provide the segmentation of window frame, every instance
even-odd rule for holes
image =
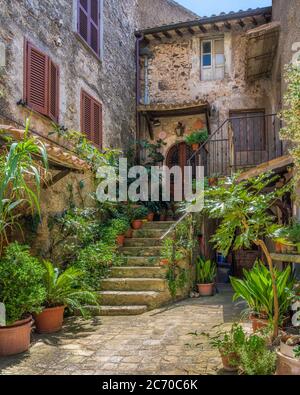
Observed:
[[[221,79],[216,79],[215,70],[218,69],[224,69],[224,75],[225,73],[225,66],[226,62],[225,55],[225,46],[224,49],[223,58],[224,60],[223,64],[217,64],[216,59],[215,45],[216,41],[222,41],[224,46],[224,37],[213,37],[211,38],[202,38],[200,44],[200,77],[201,81],[214,81],[219,80]],[[203,70],[211,70],[213,75],[212,79],[203,79]],[[204,63],[204,56],[210,54],[211,58],[211,65],[209,66],[205,66]],[[209,42],[211,46],[211,52],[209,53],[204,52],[204,44]]]
[[[80,13],[79,11],[81,6],[80,4],[80,0],[73,0],[73,12],[74,16],[73,21],[73,30],[75,34],[79,41],[83,44],[85,48],[93,54],[98,60],[102,61],[103,57],[103,47],[104,49],[103,40],[103,21],[104,23],[103,16],[103,0],[98,0],[98,51],[96,52],[92,47],[89,40],[85,40],[85,38],[81,35],[79,30],[80,26]],[[89,14],[89,9],[87,13],[88,15],[88,30],[87,34],[89,39],[90,33],[89,28],[90,19],[95,27],[95,23]],[[89,6],[91,0],[87,0]]]

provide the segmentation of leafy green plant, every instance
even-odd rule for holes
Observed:
[[[189,274],[187,269],[184,269],[179,267],[175,264],[168,264],[168,269],[166,274],[166,278],[168,282],[168,286],[170,293],[173,298],[176,297],[176,296],[178,289],[183,289],[187,283],[189,279]]]
[[[84,274],[81,270],[75,267],[70,267],[61,273],[59,269],[54,267],[52,263],[48,261],[44,261],[43,264],[45,271],[43,281],[46,291],[46,295],[44,301],[44,306],[48,308],[60,306],[66,306],[72,311],[80,311],[82,315],[86,315],[85,305],[98,305],[96,293],[92,292],[83,286],[82,285],[81,280]]]
[[[208,132],[205,128],[204,130],[198,130],[193,132],[189,135],[185,137],[185,141],[188,145],[199,144],[205,143],[208,139],[209,137]]]
[[[215,234],[211,240],[219,251],[226,257],[230,249],[237,250],[243,248],[249,249],[254,245],[260,248],[264,254],[268,263],[269,268],[272,281],[274,310],[273,309],[274,338],[278,337],[279,313],[279,307],[276,274],[274,268],[273,262],[265,241],[266,237],[271,237],[275,229],[281,227],[276,224],[276,219],[270,212],[272,205],[286,193],[290,190],[290,185],[265,193],[265,190],[275,182],[278,177],[269,172],[256,177],[242,181],[238,180],[238,175],[224,180],[219,180],[218,185],[205,191],[205,211],[210,218],[221,220]]]
[[[203,333],[210,339],[210,344],[213,348],[217,348],[222,356],[230,357],[229,363],[233,366],[238,367],[240,362],[239,353],[241,348],[243,347],[246,340],[246,335],[243,328],[240,324],[234,323],[229,331],[220,331],[215,335],[207,334]]]
[[[111,244],[106,242],[100,241],[86,247],[80,251],[77,260],[70,265],[80,270],[83,274],[81,281],[85,287],[88,287],[93,290],[99,290],[102,279],[108,276],[110,268],[114,265],[115,266],[122,263],[122,257],[118,255],[115,243]]]
[[[42,282],[44,271],[38,260],[30,255],[30,251],[28,246],[21,245],[17,243],[12,243],[4,250],[4,254],[0,261],[0,301],[5,304],[7,325],[11,324],[18,320],[22,319],[27,313],[37,313],[41,311],[41,307],[46,295]]]
[[[234,290],[235,291],[234,300],[241,298],[246,301],[251,311],[262,318],[268,318],[271,322],[274,315],[274,297],[271,273],[261,261],[257,261],[251,271],[244,270],[244,279],[239,279],[231,277],[231,283]],[[292,292],[295,282],[289,265],[285,270],[281,271],[275,269],[274,274],[276,278],[279,307],[279,320],[282,321],[286,316],[293,298]]]
[[[247,375],[272,375],[275,373],[276,365],[276,361],[277,357],[275,352],[267,348],[266,340],[264,337],[253,334],[248,337],[239,351],[240,363],[243,373]]]
[[[154,166],[164,161],[165,157],[164,156],[160,151],[166,144],[163,140],[159,139],[154,144],[149,142],[148,140],[142,140],[137,143],[139,147],[145,150],[146,150],[147,158],[146,162],[143,164],[147,167]]]
[[[295,358],[299,358],[300,360],[300,345],[296,347],[295,346],[294,352]]]
[[[31,208],[32,213],[36,210],[40,214],[39,194],[41,181],[41,171],[47,168],[47,155],[45,147],[39,140],[28,136],[29,130],[29,119],[27,119],[23,141],[11,143],[7,156],[0,161],[0,255],[1,255],[4,243],[8,243],[8,239],[7,232],[16,227],[21,230],[19,223],[21,216],[21,208],[28,206]],[[43,169],[41,165],[38,165],[35,157],[39,155],[42,159]],[[34,179],[34,188],[31,184]]]
[[[177,241],[171,238],[167,238],[163,240],[161,252],[161,256],[162,258],[167,260],[170,262],[174,261],[177,262],[185,258],[185,253],[183,249],[179,248],[178,249]]]
[[[200,257],[196,263],[196,282],[199,284],[210,284],[214,282],[216,277],[217,272],[217,268],[215,263],[210,260],[205,260],[204,258]]]
[[[133,208],[132,207],[132,211],[131,216],[132,220],[139,220],[144,219],[146,218],[148,213],[148,209],[146,207],[142,206]]]

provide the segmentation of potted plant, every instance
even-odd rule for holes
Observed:
[[[185,137],[185,142],[192,147],[193,150],[196,151],[199,149],[200,144],[201,144],[205,143],[208,139],[209,135],[208,136],[208,131],[205,129],[201,129],[203,130],[197,130],[193,132],[189,135]]]
[[[267,268],[261,261],[257,261],[251,271],[244,270],[244,279],[239,279],[231,277],[231,283],[234,290],[235,291],[234,300],[241,298],[247,302],[250,313],[250,319],[252,323],[253,331],[255,332],[265,327],[269,326],[272,321],[274,314],[272,279],[270,272]],[[283,272],[276,269],[274,273],[276,277],[278,286],[277,288],[279,305],[279,321],[282,325],[288,316],[289,309],[293,297],[292,292],[295,282],[289,265]]]
[[[9,356],[27,351],[30,345],[30,338],[32,323],[32,317],[30,313],[41,311],[41,306],[46,294],[42,282],[44,271],[38,260],[30,255],[29,247],[21,245],[17,243],[12,243],[4,250],[4,255],[0,260],[0,301],[4,304],[6,312],[5,326],[0,326],[0,356]]]
[[[224,371],[234,372],[238,371],[240,363],[240,359],[239,354],[241,348],[244,344],[246,337],[245,333],[241,325],[234,323],[229,331],[218,332],[214,337],[207,333],[208,338],[209,336],[211,346],[218,349],[221,355]]]
[[[132,227],[135,231],[136,230],[140,229],[143,225],[143,219],[147,216],[148,212],[147,208],[142,206],[139,206],[133,210],[132,221]]]
[[[215,280],[217,272],[217,268],[215,263],[210,260],[206,260],[200,256],[196,264],[196,279],[198,291],[201,296],[213,296],[214,292]]]
[[[43,279],[43,285],[47,291],[43,302],[43,308],[42,312],[34,314],[36,329],[38,333],[54,333],[60,331],[62,328],[65,308],[67,307],[72,311],[78,311],[85,315],[86,311],[83,305],[97,305],[97,298],[95,293],[81,286],[81,280],[84,276],[84,272],[77,268],[72,266],[61,272],[48,261],[44,261],[43,264],[45,271]]]
[[[126,232],[130,227],[130,225],[127,219],[123,218],[116,218],[111,221],[111,224],[109,230],[112,233],[112,237],[115,239],[118,246],[123,246],[125,241],[125,236]]]
[[[144,202],[144,204],[148,211],[147,218],[147,219],[149,222],[153,222],[155,214],[159,211],[159,208],[156,202],[148,201],[149,202]]]
[[[296,221],[294,221],[288,229],[287,232],[288,236],[288,240],[296,247],[298,253],[300,253],[300,222]]]

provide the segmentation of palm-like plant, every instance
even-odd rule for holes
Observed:
[[[244,270],[244,279],[231,278],[231,283],[235,292],[234,300],[241,298],[245,300],[252,312],[261,316],[267,316],[271,321],[274,314],[274,297],[271,273],[261,261],[257,261],[251,271]],[[291,303],[293,296],[292,292],[295,282],[290,266],[283,271],[279,271],[275,269],[274,273],[276,277],[279,307],[279,313],[280,321],[284,319]]]
[[[37,139],[28,136],[29,126],[29,119],[27,119],[25,132],[23,140],[17,143],[12,143],[5,159],[1,161],[0,166],[0,256],[3,248],[3,244],[7,239],[7,232],[15,226],[19,226],[18,221],[21,216],[17,209],[24,204],[28,204],[32,211],[36,210],[40,214],[39,194],[41,181],[40,168],[35,161],[35,157],[41,157],[44,168],[47,168],[47,155],[45,146]],[[34,190],[29,184],[33,178],[35,182]]]
[[[70,267],[63,272],[60,272],[59,269],[55,268],[51,262],[45,261],[43,263],[45,268],[44,281],[47,295],[44,305],[48,308],[60,306],[66,306],[72,311],[79,311],[84,317],[87,313],[85,305],[98,305],[97,297],[96,293],[83,288],[80,284],[83,276],[84,276],[84,272],[75,267]]]
[[[196,263],[196,280],[198,284],[210,284],[214,282],[216,277],[217,271],[216,264],[210,260],[206,260],[201,257],[200,257]]]

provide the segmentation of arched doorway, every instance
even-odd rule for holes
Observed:
[[[184,175],[185,167],[191,165],[193,170],[192,173],[194,179],[196,176],[196,167],[197,155],[193,157],[191,161],[190,160],[194,153],[191,147],[184,142],[180,142],[182,143],[177,143],[172,146],[169,150],[166,157],[166,164],[170,169],[174,166],[178,166],[181,168],[183,177],[182,182],[183,184],[184,180]],[[171,177],[171,195],[174,196],[174,184],[177,180],[174,180],[174,174]]]

